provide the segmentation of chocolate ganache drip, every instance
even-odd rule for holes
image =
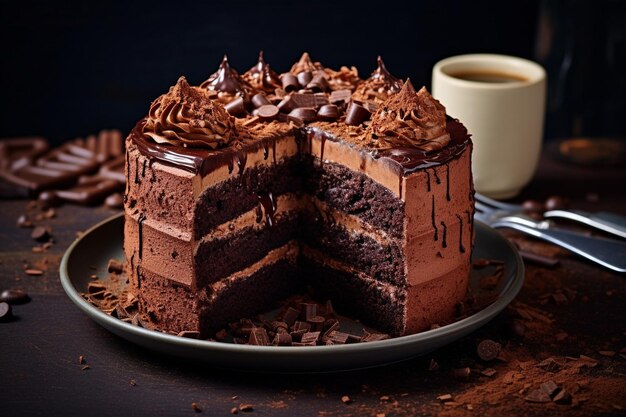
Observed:
[[[408,79],[398,94],[392,95],[380,105],[372,120],[367,132],[369,138],[378,149],[401,148],[416,148],[426,152],[436,151],[445,147],[450,141],[450,136],[446,129],[446,116],[445,109],[424,87],[416,93],[410,81]]]
[[[276,88],[280,88],[282,84],[278,74],[270,68],[270,66],[264,59],[262,50],[261,51],[256,65],[249,69],[242,77],[243,80],[255,89],[263,91],[267,93],[272,93]]]
[[[378,66],[376,70],[371,74],[369,78],[360,84],[357,88],[353,96],[353,99],[359,101],[369,101],[380,102],[386,100],[389,96],[389,95],[400,91],[403,85],[402,80],[392,75],[387,69],[380,55],[377,59]]]
[[[173,145],[189,147],[202,147],[214,149],[227,146],[236,136],[236,130],[234,120],[219,102],[212,100],[208,91],[198,87],[191,87],[184,77],[180,77],[175,86],[171,87],[167,94],[162,95],[152,103],[143,131],[148,136],[158,143],[168,143]]]
[[[237,96],[246,96],[248,92],[249,88],[244,81],[239,75],[237,71],[232,68],[229,63],[226,55],[224,55],[223,59],[217,71],[211,75],[208,79],[201,84],[199,87],[207,90],[222,93],[220,98],[231,99]]]

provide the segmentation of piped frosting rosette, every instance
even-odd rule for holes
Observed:
[[[156,99],[152,104],[145,124],[143,129],[144,133],[158,143],[167,143],[178,146],[193,147],[201,147],[213,149],[227,146],[236,136],[235,122],[220,103],[210,98],[210,93],[202,88],[190,86],[184,77],[180,77],[175,85],[165,94]]]
[[[414,88],[408,79],[398,94],[392,95],[380,105],[377,111],[373,116],[367,133],[369,138],[378,149],[399,148],[417,148],[425,152],[430,152],[442,149],[450,142],[450,137],[446,129],[446,115],[444,106],[434,99],[424,87],[416,93]]]

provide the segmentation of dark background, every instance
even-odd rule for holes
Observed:
[[[623,1],[539,1],[512,2],[477,0],[473,1],[353,2],[330,1],[312,2],[278,1],[257,1],[174,2],[168,3],[144,2],[1,2],[2,62],[0,66],[3,109],[0,113],[0,137],[23,135],[43,135],[56,142],[114,127],[126,131],[147,112],[149,103],[184,74],[194,85],[202,82],[216,69],[223,54],[227,52],[231,64],[242,73],[253,65],[261,49],[274,69],[283,73],[305,50],[328,67],[355,65],[365,79],[374,68],[376,56],[382,55],[389,69],[398,77],[409,77],[418,85],[430,85],[430,71],[436,61],[455,54],[484,52],[507,54],[538,60],[548,67],[551,91],[547,137],[575,134],[608,134],[626,136],[621,124],[611,122],[613,114],[623,114],[626,91],[624,80],[626,13]],[[567,71],[572,75],[558,83],[553,82],[563,71],[564,58],[570,54]],[[587,106],[589,101],[612,102],[610,106]],[[598,89],[598,80],[612,84]]]

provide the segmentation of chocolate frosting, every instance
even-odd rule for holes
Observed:
[[[152,104],[142,132],[159,144],[168,143],[172,145],[188,147],[197,147],[214,149],[226,146],[236,137],[236,130],[234,120],[219,102],[211,99],[210,93],[204,89],[190,86],[184,77],[180,77],[175,85],[165,94],[156,99]]]
[[[282,84],[278,74],[270,68],[269,64],[265,62],[262,51],[261,51],[256,65],[251,68],[245,73],[243,74],[242,79],[256,90],[261,90],[268,93],[273,92],[276,88],[280,88]]]
[[[238,95],[242,96],[246,94],[246,87],[245,83],[239,75],[237,71],[232,68],[229,63],[226,55],[224,55],[223,59],[217,71],[211,75],[208,79],[201,84],[199,87],[212,91],[227,93],[233,96]]]
[[[416,93],[411,83],[408,79],[399,93],[392,95],[382,103],[373,117],[367,132],[368,137],[378,149],[413,147],[428,152],[443,149],[450,141],[450,136],[446,130],[446,116],[445,109],[424,87]]]
[[[376,70],[371,74],[369,78],[360,84],[357,88],[352,98],[359,101],[369,101],[380,102],[386,100],[390,94],[395,93],[400,91],[402,87],[402,80],[392,75],[387,69],[380,55],[377,59],[378,66]]]

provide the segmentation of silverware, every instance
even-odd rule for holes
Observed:
[[[548,220],[537,221],[521,213],[514,213],[509,209],[498,209],[485,205],[477,199],[475,218],[495,228],[511,228],[557,245],[616,272],[626,272],[626,243],[618,240],[593,237],[557,229],[552,221]]]
[[[547,218],[560,218],[574,221],[605,232],[621,238],[626,238],[626,217],[617,214],[605,212],[591,213],[579,210],[550,210],[542,214]],[[513,214],[522,213],[524,208],[520,205],[505,203],[489,198],[476,192],[475,196],[477,209],[481,208],[484,211],[489,211],[496,210]]]

